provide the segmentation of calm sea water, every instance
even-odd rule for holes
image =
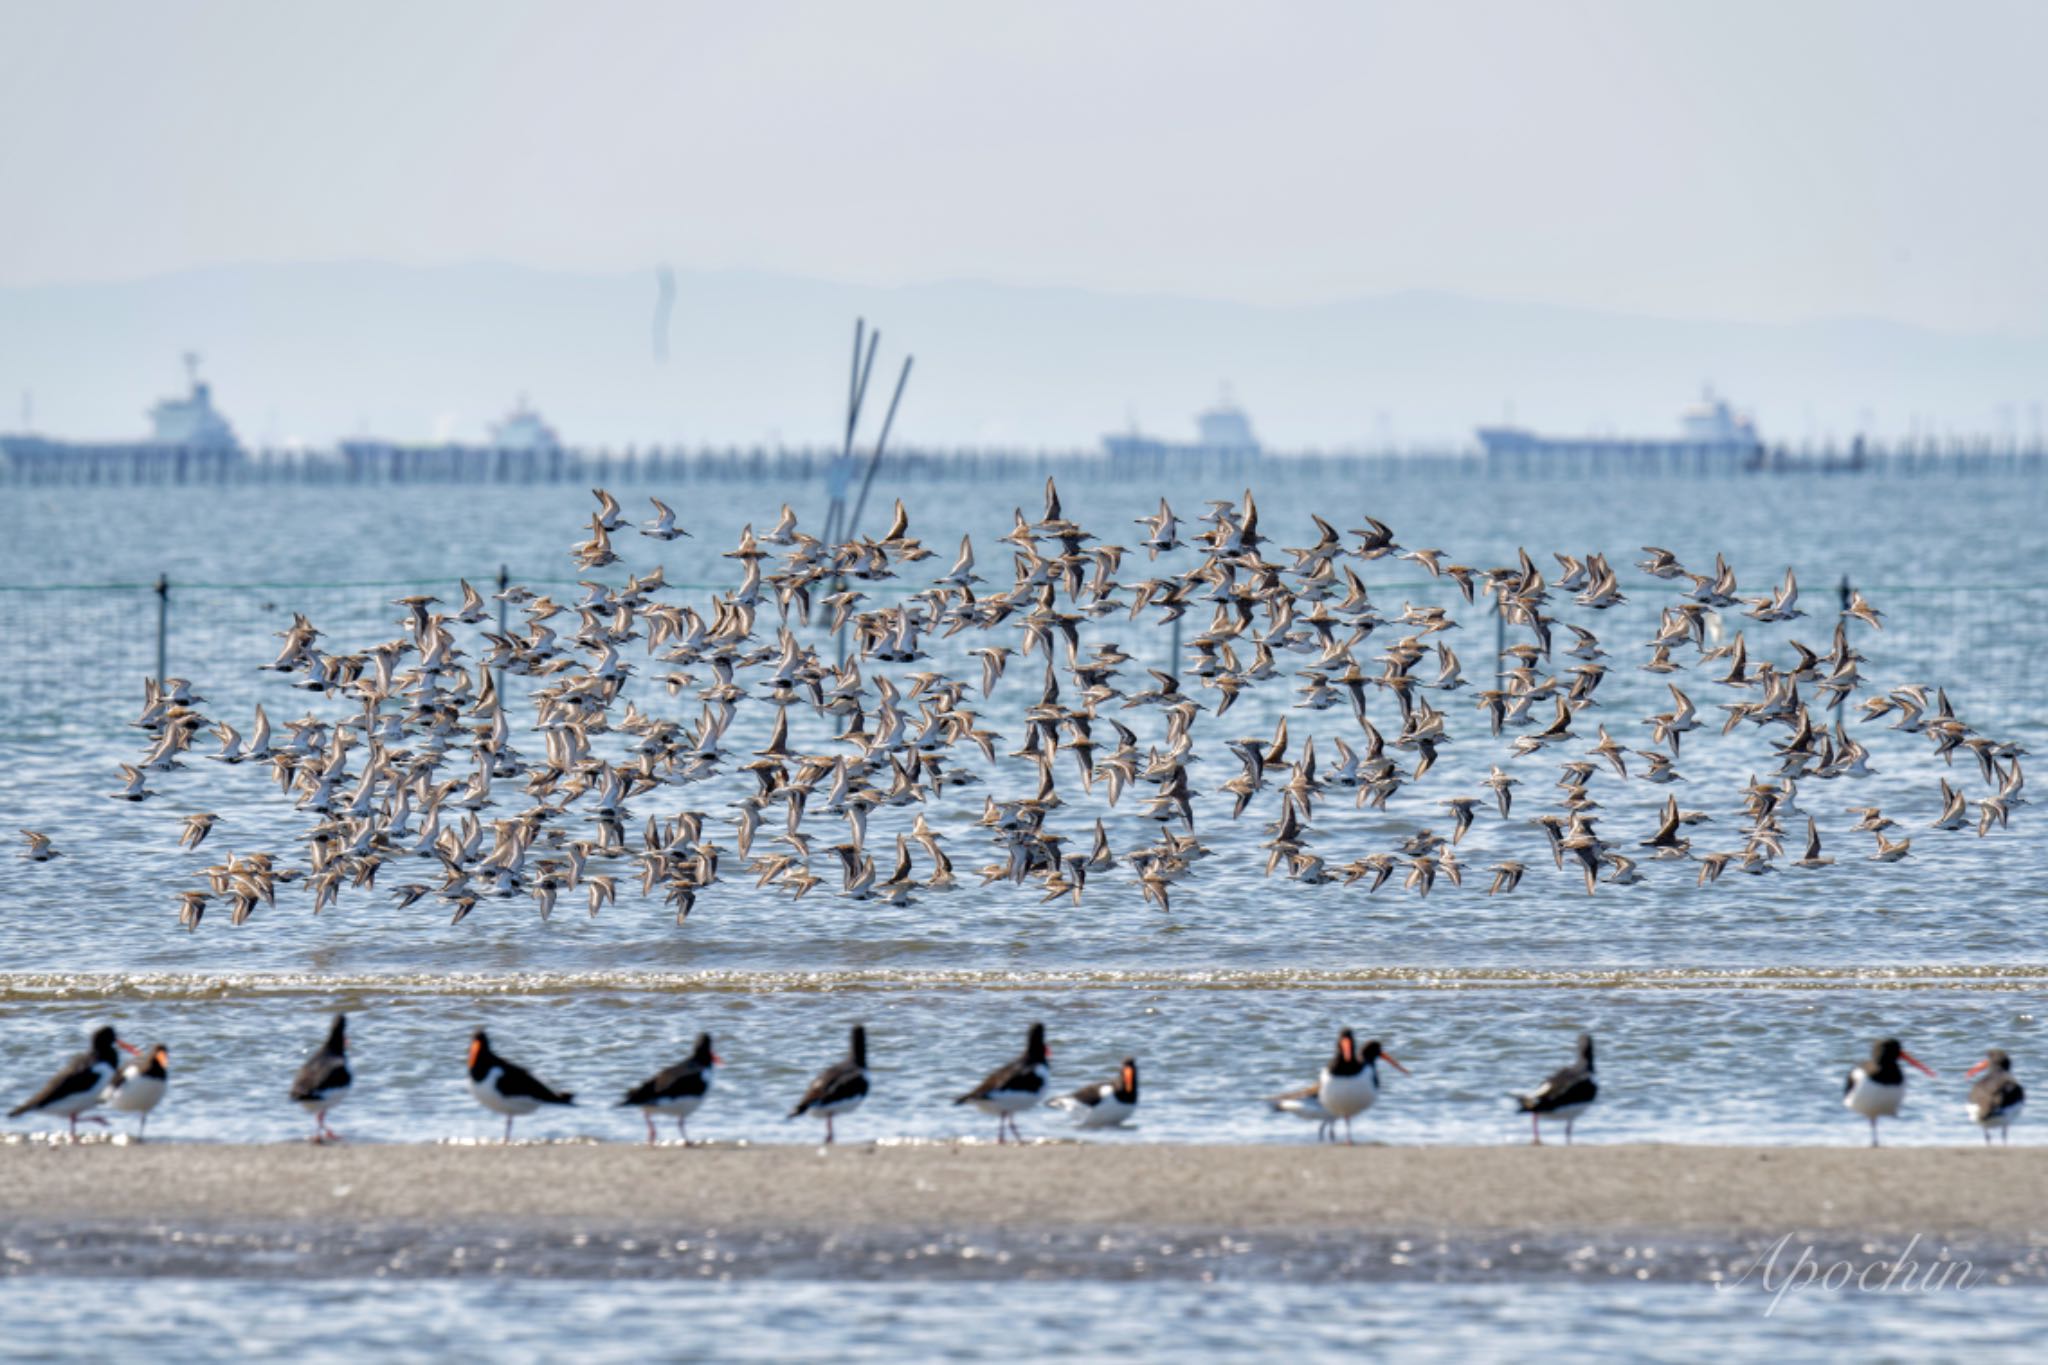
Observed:
[[[1774,1297],[1752,1287],[1532,1284],[1477,1285],[1224,1283],[1008,1284],[997,1295],[981,1284],[849,1285],[835,1282],[611,1283],[463,1280],[294,1284],[179,1279],[0,1281],[0,1321],[8,1326],[10,1359],[69,1359],[86,1336],[101,1359],[154,1358],[170,1347],[194,1362],[269,1356],[306,1360],[544,1360],[630,1361],[662,1356],[714,1360],[1137,1360],[1381,1357],[1444,1362],[1555,1355],[1589,1361],[1768,1358],[1786,1362],[2033,1359],[2048,1321],[2048,1298],[2022,1291],[1991,1289],[1891,1297],[1818,1291]]]
[[[1917,1079],[1894,1142],[1971,1142],[1959,1070],[1995,1043],[2030,1077],[2048,962],[2037,948],[2048,863],[2026,807],[2003,835],[1926,831],[1944,768],[1922,741],[1861,724],[1876,776],[1801,787],[1838,866],[1694,886],[1691,867],[1645,864],[1646,885],[1587,897],[1523,821],[1555,796],[1532,768],[1510,823],[1485,810],[1463,844],[1467,884],[1430,895],[1307,887],[1263,875],[1271,796],[1234,826],[1220,795],[1198,803],[1198,832],[1217,852],[1160,914],[1123,874],[1096,879],[1079,907],[1012,886],[973,886],[899,910],[755,891],[735,860],[686,925],[629,894],[594,920],[570,904],[544,925],[526,902],[486,903],[456,928],[432,899],[399,913],[382,893],[355,892],[318,920],[296,890],[242,928],[177,929],[176,894],[225,851],[287,850],[302,826],[260,770],[193,762],[151,780],[165,795],[138,806],[104,800],[141,738],[129,725],[157,649],[152,592],[0,590],[0,815],[51,834],[67,857],[47,865],[0,861],[0,1092],[23,1092],[96,1021],[172,1045],[174,1086],[151,1131],[167,1140],[291,1137],[301,1129],[281,1090],[333,1008],[355,1014],[359,1092],[334,1122],[357,1140],[472,1138],[496,1131],[460,1086],[461,1048],[473,1025],[557,1083],[602,1101],[713,1029],[729,1065],[693,1132],[721,1140],[787,1140],[780,1112],[858,1018],[873,1031],[878,1092],[849,1130],[883,1140],[980,1133],[944,1100],[1016,1049],[1026,1021],[1048,1021],[1058,1082],[1100,1079],[1128,1052],[1144,1061],[1148,1091],[1137,1127],[1103,1141],[1307,1141],[1313,1130],[1262,1110],[1257,1097],[1310,1078],[1342,1023],[1378,1036],[1407,1065],[1365,1127],[1384,1142],[1520,1140],[1504,1095],[1562,1063],[1579,1028],[1601,1036],[1603,1102],[1580,1129],[1583,1141],[1859,1142],[1859,1125],[1838,1106],[1839,1075],[1881,1033],[1897,1033],[1944,1076]],[[2048,494],[2036,482],[1808,479],[1504,483],[1462,476],[1332,488],[1276,474],[1260,484],[1262,527],[1278,546],[1313,542],[1312,511],[1347,529],[1367,513],[1469,565],[1603,550],[1619,564],[1652,543],[1701,568],[1725,551],[1748,592],[1798,569],[1808,620],[1746,630],[1753,654],[1826,646],[1834,583],[1847,576],[1888,613],[1886,632],[1857,636],[1875,683],[1945,683],[1961,715],[1991,734],[2048,750],[2032,688],[2048,637]],[[168,664],[244,730],[258,700],[280,724],[307,707],[264,663],[294,609],[349,647],[390,637],[403,592],[511,577],[573,595],[568,556],[592,505],[577,488],[10,490],[0,506],[0,586],[170,582]],[[972,1296],[822,1282],[689,1300],[724,1356],[787,1354],[828,1338],[842,1354],[1123,1353],[1128,1323],[1187,1322],[1188,1338],[1130,1346],[1131,1355],[1378,1346],[1452,1355],[1565,1340],[1592,1314],[1602,1325],[1589,1353],[1631,1354],[1648,1328],[1787,1354],[1776,1328],[1686,1289],[1397,1288],[1339,1318],[1284,1282],[1235,1286],[1226,1299],[1162,1284],[1014,1295],[1000,1332]],[[251,1287],[230,1341],[244,1349],[320,1351],[294,1313],[355,1324],[349,1341],[401,1354],[580,1351],[591,1323],[624,1355],[630,1324],[677,1311],[672,1296],[519,1285]],[[669,545],[621,535],[631,569],[663,564],[673,582],[729,585],[739,527],[769,525],[785,499],[817,530],[821,489],[658,488],[698,538]],[[1317,846],[1338,863],[1448,821],[1436,805],[1502,761],[1463,694],[1448,699],[1455,742],[1427,781],[1373,814],[1336,795],[1317,809]],[[1038,516],[1039,488],[877,487],[868,531],[900,490],[940,565],[971,531],[985,577],[1005,577],[1012,507]],[[1661,681],[1632,669],[1668,590],[1624,569],[1629,605],[1585,620],[1617,658],[1599,697],[1611,732],[1647,748],[1641,717],[1670,703]],[[1739,786],[1771,767],[1766,742],[1751,731],[1687,737],[1681,802],[1715,814],[1703,845],[1733,848]],[[1847,1301],[1806,1310],[1883,1356],[1954,1344],[1975,1308]],[[1451,605],[1467,676],[1488,670],[1494,623],[1412,565],[1383,560],[1362,571],[1385,615],[1411,602]],[[1272,684],[1202,726],[1198,788],[1232,775],[1225,737],[1269,735],[1292,697]],[[1028,794],[1014,765],[974,765],[984,783],[931,815],[965,874],[987,858],[971,822],[982,797]],[[1067,484],[1068,514],[1128,545],[1162,489]],[[1120,852],[1154,836],[1129,799],[1112,812],[1063,773],[1059,826],[1084,843],[1098,814]],[[158,1310],[202,1337],[214,1319],[174,1282],[94,1285],[134,1325]],[[1664,790],[1595,778],[1608,834],[1647,835]],[[1844,808],[1874,803],[1911,828],[1914,858],[1880,867]],[[63,1281],[9,1286],[6,1318],[48,1325],[39,1350],[64,1342]],[[637,1122],[594,1104],[532,1122],[530,1136],[634,1139]],[[1014,745],[1041,677],[1019,660],[980,713]],[[1087,629],[1157,667],[1169,659],[1171,633],[1113,615]],[[1296,745],[1356,735],[1342,711],[1290,713]],[[1519,895],[1488,899],[1482,868],[1505,856],[1531,865]],[[722,815],[739,786],[720,781],[655,802]],[[178,851],[179,817],[203,808],[223,821],[199,854]],[[1165,489],[1184,518],[1242,488]],[[697,707],[641,685],[642,705],[688,719]],[[886,848],[910,813],[878,813],[869,841]],[[942,667],[971,671],[964,637],[933,650]],[[758,706],[735,723],[735,749],[767,730]],[[1725,692],[1686,674],[1706,719]],[[1156,711],[1119,714],[1155,742]]]

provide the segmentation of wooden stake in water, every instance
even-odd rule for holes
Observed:
[[[160,687],[164,685],[167,677],[167,647],[169,587],[167,575],[160,574],[155,587],[158,598],[156,668],[156,675]]]

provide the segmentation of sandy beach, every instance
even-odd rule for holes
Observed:
[[[825,1230],[952,1227],[1310,1232],[1634,1232],[1749,1237],[1783,1232],[1934,1236],[2023,1242],[2039,1233],[2048,1204],[2048,1150],[1707,1148],[1646,1145],[1525,1148],[1238,1147],[1047,1144],[1005,1149],[975,1145],[695,1147],[581,1144],[154,1146],[92,1144],[0,1146],[0,1221],[350,1224],[425,1219],[441,1226],[557,1223]]]

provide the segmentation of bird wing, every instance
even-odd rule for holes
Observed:
[[[54,1102],[99,1089],[104,1083],[97,1060],[91,1053],[80,1053],[74,1057],[29,1100],[9,1112],[9,1117],[16,1117],[42,1108]]]
[[[352,1077],[343,1056],[323,1050],[308,1059],[295,1076],[289,1095],[290,1100],[302,1102],[317,1099],[334,1091],[345,1088],[351,1083]]]
[[[861,1069],[850,1060],[843,1060],[820,1072],[788,1117],[796,1117],[818,1106],[845,1101],[866,1094],[867,1080]]]

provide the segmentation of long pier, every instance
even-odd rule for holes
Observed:
[[[905,481],[970,482],[1052,476],[1079,482],[1225,479],[1479,477],[1491,474],[1521,479],[1760,477],[1792,474],[1863,475],[1904,477],[2039,476],[2048,468],[2048,446],[1986,439],[1765,447],[1749,451],[1669,445],[1565,449],[1489,454],[1456,448],[1286,453],[1188,452],[1109,456],[1096,451],[913,447],[891,449],[886,459],[892,478]],[[278,484],[337,486],[804,482],[831,477],[843,451],[822,447],[697,447],[510,449],[456,445],[418,446],[352,441],[331,450],[197,449],[144,443],[78,444],[0,435],[0,485],[142,486]]]

